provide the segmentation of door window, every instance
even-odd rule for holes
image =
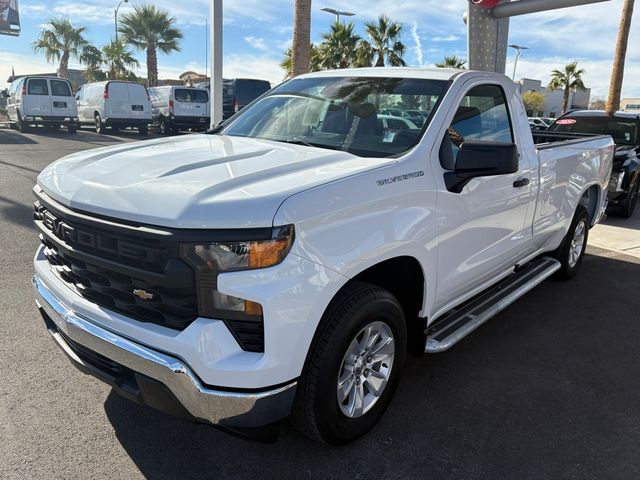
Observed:
[[[481,85],[472,88],[463,99],[447,132],[443,146],[443,150],[447,148],[446,143],[450,143],[452,156],[442,155],[442,159],[455,159],[458,151],[462,144],[467,140],[513,143],[513,133],[505,95],[501,87],[497,85]],[[451,162],[447,161],[447,165],[442,166],[448,169],[452,169]]]
[[[72,96],[70,87],[68,83],[64,81],[56,80],[51,80],[51,90],[53,96],[63,96],[68,97]]]
[[[28,85],[28,95],[48,95],[48,88],[46,79],[30,79]]]

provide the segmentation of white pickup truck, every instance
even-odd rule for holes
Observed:
[[[316,73],[298,77],[275,88],[213,132],[116,146],[74,154],[49,165],[38,177],[34,218],[43,242],[35,257],[34,286],[38,305],[51,335],[78,368],[111,384],[122,395],[174,415],[242,433],[261,431],[290,415],[303,433],[328,444],[343,444],[364,435],[381,418],[397,386],[406,354],[443,352],[552,274],[566,279],[575,275],[584,254],[589,230],[603,217],[614,149],[610,136],[567,136],[544,132],[533,138],[517,87],[504,75],[469,71],[376,68]],[[425,111],[429,115],[422,128],[388,128],[377,116],[385,108]]]

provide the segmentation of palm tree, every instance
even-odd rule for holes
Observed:
[[[51,20],[41,33],[39,39],[34,42],[33,46],[36,53],[44,52],[47,62],[59,61],[58,75],[62,78],[68,78],[68,65],[71,58],[79,59],[84,48],[88,43],[83,35],[86,31],[86,27],[74,27],[69,20],[60,18]]]
[[[337,22],[332,25],[329,33],[322,34],[323,41],[319,47],[320,63],[324,69],[337,69],[348,68],[354,65],[358,57],[358,49],[363,48],[361,44],[362,40],[354,31],[355,26],[352,22],[347,24]]]
[[[406,66],[403,56],[406,50],[406,46],[400,41],[400,37],[403,27],[401,23],[391,21],[387,16],[381,15],[376,22],[365,22],[365,29],[371,41],[371,46],[374,55],[377,55],[376,67],[385,67],[385,58],[391,66]]]
[[[146,50],[148,86],[153,86],[157,85],[158,75],[157,49],[163,53],[168,54],[174,51],[180,51],[179,40],[183,38],[181,31],[174,26],[177,20],[166,11],[157,9],[154,5],[145,5],[138,7],[134,7],[134,11],[122,16],[119,29],[125,42],[140,50]]]
[[[310,46],[310,66],[309,71],[314,72],[322,70],[320,53],[319,49],[315,44],[311,43]],[[281,61],[280,66],[285,72],[285,79],[293,77],[292,64],[292,50],[290,47],[284,54],[284,59]]]
[[[310,67],[311,55],[310,45],[311,45],[310,33],[311,25],[311,10],[312,0],[295,0],[293,40],[292,45],[292,51],[291,74],[294,77],[309,72]]]
[[[435,63],[436,67],[441,68],[464,69],[466,68],[466,61],[454,55],[455,56],[445,56],[444,60],[440,63]]]
[[[610,116],[619,109],[621,92],[623,82],[625,62],[628,42],[634,5],[634,0],[625,0],[619,30],[610,83],[609,94],[605,110]]]
[[[585,88],[582,77],[586,73],[584,69],[578,69],[577,62],[573,62],[565,66],[564,71],[561,71],[556,69],[552,71],[552,76],[548,88],[551,91],[562,89],[564,90],[562,109],[563,114],[567,112],[569,105],[569,97],[571,92],[575,92],[577,90],[584,90]]]
[[[85,46],[79,58],[79,60],[85,67],[83,74],[86,80],[90,82],[105,80],[106,76],[101,68],[103,63],[102,51],[94,46],[89,44],[90,45]]]
[[[139,62],[135,59],[133,55],[125,46],[121,41],[112,41],[110,44],[106,45],[102,48],[102,54],[103,62],[106,68],[108,78],[114,80],[124,80],[129,78],[131,69],[139,66]]]

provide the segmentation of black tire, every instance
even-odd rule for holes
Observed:
[[[100,115],[96,113],[95,118],[94,116],[95,126],[95,130],[97,134],[104,134],[106,131],[106,126],[102,121]]]
[[[589,232],[590,220],[589,214],[584,206],[579,205],[577,209],[567,234],[561,246],[556,252],[555,256],[561,262],[561,269],[556,273],[555,278],[562,280],[567,280],[573,278],[576,274],[582,262],[587,246]],[[577,229],[583,228],[584,236],[582,243],[582,247],[576,261],[576,258],[572,259],[572,251],[574,251],[574,241]]]
[[[22,120],[21,113],[18,109],[17,114],[17,128],[19,132],[24,133],[28,132],[30,129],[29,125],[25,124]]]
[[[637,203],[640,191],[640,174],[635,182],[635,185],[631,185],[630,192],[627,198],[620,207],[619,216],[623,218],[630,218],[633,214],[635,210]]]
[[[354,282],[347,285],[332,302],[323,316],[311,345],[298,385],[293,412],[293,421],[301,433],[319,442],[334,445],[341,445],[356,440],[375,426],[382,416],[390,402],[398,383],[406,354],[407,336],[405,317],[401,306],[393,295],[380,287],[360,282]],[[356,418],[351,418],[342,412],[337,396],[337,384],[343,361],[348,348],[361,330],[373,322],[381,322],[387,325],[392,333],[395,349],[388,381],[377,400],[367,412]]]
[[[140,136],[144,136],[148,135],[148,127],[146,126],[142,127],[139,127],[138,130]]]
[[[170,135],[172,131],[172,129],[168,121],[164,117],[160,119],[160,123],[159,127],[161,135],[166,136]]]
[[[67,127],[67,129],[69,134],[75,134],[77,133],[78,125],[76,124],[69,124]]]

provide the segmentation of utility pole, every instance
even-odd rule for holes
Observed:
[[[222,0],[211,0],[210,19],[211,30],[210,41],[211,66],[212,72],[210,82],[210,127],[213,128],[219,124],[223,118],[223,97],[222,93],[223,71],[223,5]]]
[[[115,26],[115,41],[118,42],[118,13],[120,8],[123,3],[128,3],[128,0],[121,0],[118,5],[114,12]]]

